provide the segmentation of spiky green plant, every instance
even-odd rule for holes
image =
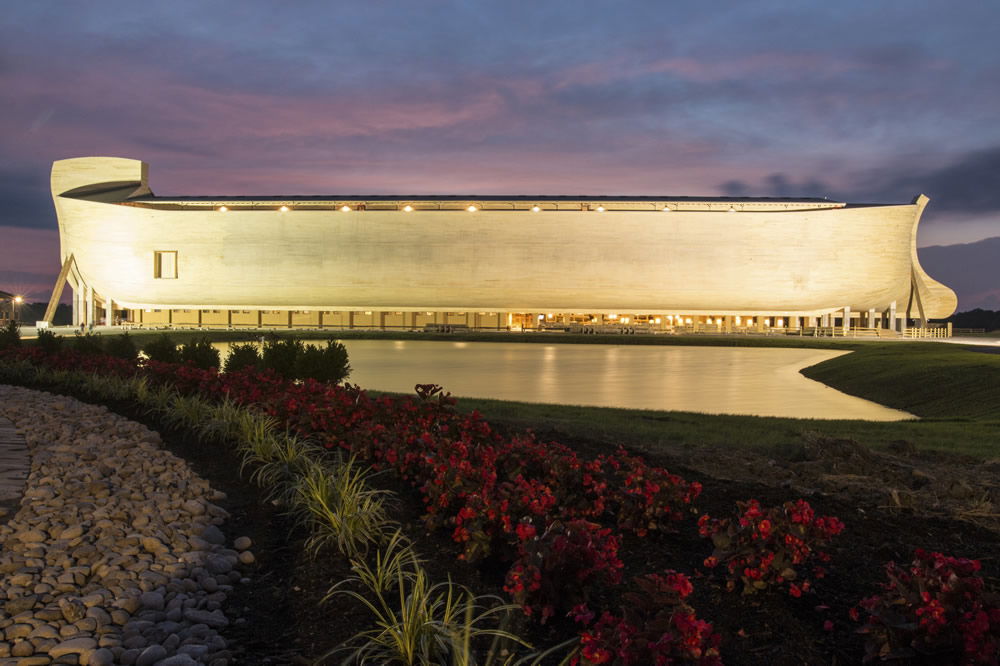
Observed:
[[[249,479],[264,489],[269,500],[279,504],[290,505],[296,496],[296,489],[299,479],[314,464],[313,459],[319,450],[312,444],[289,433],[269,436],[263,441],[258,449],[248,451],[243,460],[243,467],[248,465],[255,467]]]
[[[309,528],[310,536],[305,544],[307,549],[314,557],[327,546],[335,545],[342,554],[348,557],[365,556],[370,545],[381,542],[389,523],[385,506],[391,492],[371,488],[368,482],[373,473],[370,468],[361,466],[352,455],[350,459],[331,465],[315,462],[305,468],[296,485],[294,503],[301,521]]]
[[[362,559],[352,559],[354,575],[332,588],[326,599],[342,595],[356,600],[369,610],[375,625],[372,629],[358,633],[343,646],[325,655],[323,660],[347,652],[343,663],[368,663],[416,665],[433,664],[450,664],[468,666],[475,663],[473,642],[481,638],[500,637],[526,647],[525,641],[495,625],[500,616],[517,608],[493,596],[476,596],[468,589],[451,581],[431,585],[426,572],[403,539],[397,539],[386,546],[386,556],[376,556],[373,565]]]
[[[198,437],[203,441],[220,443],[230,441],[237,441],[241,431],[240,427],[242,414],[247,409],[238,405],[227,397],[220,404],[211,406],[210,417],[197,426]]]
[[[168,410],[162,413],[160,417],[164,424],[170,427],[194,429],[209,418],[212,412],[212,406],[199,396],[191,396],[175,395]]]

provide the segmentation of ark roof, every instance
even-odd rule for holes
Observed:
[[[128,201],[146,203],[191,202],[214,202],[223,201],[242,202],[265,201],[285,202],[306,201],[440,201],[444,202],[467,201],[510,201],[555,202],[585,201],[608,202],[737,202],[812,203],[816,204],[838,203],[826,198],[758,197],[677,196],[665,195],[656,196],[644,195],[638,196],[628,195],[473,195],[407,194],[403,195],[387,194],[331,194],[327,195],[272,195],[258,196],[236,195],[168,196],[142,196],[132,198]]]

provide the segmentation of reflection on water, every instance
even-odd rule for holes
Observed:
[[[416,383],[436,383],[455,395],[531,402],[699,412],[828,419],[858,419],[886,421],[916,418],[909,414],[850,396],[800,375],[799,370],[847,352],[807,349],[598,345],[359,340],[343,341],[348,350],[352,372],[349,381],[374,390],[411,393]],[[229,345],[217,343],[225,355]]]

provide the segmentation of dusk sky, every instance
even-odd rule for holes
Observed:
[[[932,197],[919,237],[920,246],[963,243],[1000,235],[1000,3],[908,0],[641,2],[552,1],[268,2],[249,1],[76,2],[8,2],[0,20],[0,288],[45,300],[61,262],[47,175],[53,160],[90,155],[129,156],[147,161],[155,194],[434,193],[821,196],[853,202],[908,202],[921,191]]]

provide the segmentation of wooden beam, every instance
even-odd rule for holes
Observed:
[[[44,321],[51,325],[65,286],[69,272],[74,261],[74,257],[71,253],[66,259],[57,278],[51,297],[43,318]]]

